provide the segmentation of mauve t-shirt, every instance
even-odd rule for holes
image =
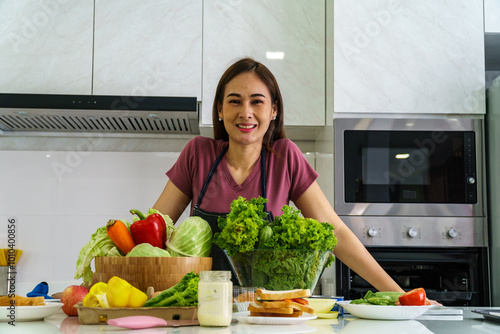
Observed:
[[[281,139],[274,142],[271,146],[276,153],[265,150],[266,162],[267,210],[271,210],[274,216],[278,216],[282,214],[281,210],[283,206],[295,201],[303,194],[318,177],[316,171],[311,167],[298,147],[290,139]],[[198,200],[199,194],[208,176],[210,170],[216,159],[228,142],[204,137],[198,136],[190,140],[171,169],[166,173],[170,180],[186,195],[192,199],[191,206],[191,216],[194,206]],[[235,182],[229,170],[225,156],[224,156],[214,174],[200,206],[201,209],[212,212],[229,213],[231,202],[239,196],[249,199],[255,197],[262,196],[261,183],[261,168],[260,159],[246,180],[240,186]]]

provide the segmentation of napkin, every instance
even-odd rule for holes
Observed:
[[[42,296],[46,299],[54,299],[48,295],[49,288],[47,282],[42,282],[38,284],[37,284],[34,289],[30,292],[27,293],[27,297],[35,297]]]

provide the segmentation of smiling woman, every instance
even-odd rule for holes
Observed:
[[[269,222],[273,221],[273,216],[281,214],[282,209],[292,201],[305,217],[332,224],[338,240],[335,255],[379,290],[403,292],[370,255],[361,243],[339,218],[316,182],[318,175],[295,144],[286,138],[283,121],[284,115],[282,96],[276,79],[266,66],[250,58],[244,58],[231,65],[222,76],[217,86],[213,108],[214,139],[199,137],[193,138],[182,151],[177,162],[167,173],[169,179],[154,208],[169,216],[175,222],[191,202],[191,215],[201,217],[209,223],[213,233],[219,232],[218,218],[226,216],[233,201],[240,196],[247,199],[261,197],[265,199],[262,209]],[[211,255],[213,259],[213,270],[231,270],[231,266],[220,248],[213,244]]]

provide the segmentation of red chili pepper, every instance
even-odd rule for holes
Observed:
[[[161,214],[156,213],[145,217],[141,211],[133,209],[129,212],[138,216],[140,220],[137,221],[131,224],[130,229],[134,241],[137,245],[143,243],[148,243],[155,247],[158,247],[164,249],[166,248],[166,225],[164,219]]]
[[[405,293],[399,297],[400,304],[404,306],[417,306],[426,305],[426,294],[424,289],[422,288],[418,288],[412,290]]]

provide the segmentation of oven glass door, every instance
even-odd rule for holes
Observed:
[[[423,286],[429,299],[436,300],[446,306],[486,306],[490,304],[487,256],[487,248],[410,248],[388,247],[368,247],[367,249],[374,258],[399,286],[406,291]],[[355,272],[351,270],[337,259],[336,262],[337,295],[344,296],[344,300],[362,298],[368,292],[377,290]]]
[[[473,131],[409,131],[345,130],[344,135],[344,161],[345,203],[424,203],[428,204],[437,203],[465,203],[472,204],[477,203],[476,168],[475,157],[475,137]]]

